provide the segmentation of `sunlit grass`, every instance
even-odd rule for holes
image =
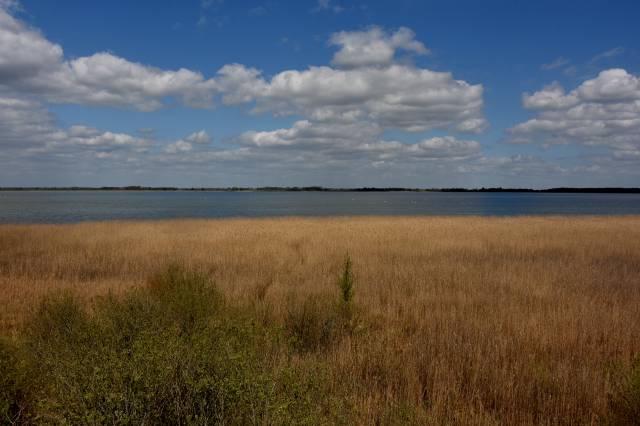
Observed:
[[[362,218],[116,222],[69,225],[0,226],[0,327],[6,337],[6,366],[23,358],[14,354],[35,318],[42,315],[41,297],[57,298],[61,291],[69,292],[83,322],[104,324],[106,299],[120,315],[128,309],[136,313],[119,330],[171,320],[170,335],[156,339],[171,341],[181,328],[191,330],[203,317],[216,318],[217,313],[242,326],[236,337],[221,333],[233,342],[247,341],[262,373],[275,382],[288,364],[319,367],[317,389],[342,401],[339,405],[327,398],[324,411],[311,413],[321,419],[337,412],[357,422],[463,424],[597,424],[611,418],[612,412],[633,413],[624,396],[635,392],[633,366],[640,353],[640,217],[544,218]],[[166,273],[168,265],[181,265],[180,272],[215,284],[216,303],[199,304],[204,298],[163,290],[170,315],[146,317],[126,303],[151,296],[159,273]],[[293,371],[295,386],[307,386],[306,375]],[[280,401],[287,393],[275,393],[269,401]],[[199,369],[198,354],[188,350]],[[29,379],[18,375],[13,383]]]

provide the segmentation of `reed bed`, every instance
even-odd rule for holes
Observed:
[[[0,233],[0,332],[11,341],[20,341],[23,328],[37,312],[42,299],[63,290],[72,293],[90,313],[107,293],[116,298],[146,286],[150,278],[172,264],[210,279],[227,302],[258,325],[281,331],[288,340],[274,363],[281,365],[318,365],[326,371],[322,391],[346,401],[339,414],[346,422],[364,424],[600,424],[611,420],[612,411],[629,385],[640,351],[640,217],[352,217],[198,220],[81,223],[70,225],[1,225]],[[347,257],[352,263],[353,292],[348,315],[337,308],[341,298],[339,285]],[[639,407],[627,402],[616,422]]]

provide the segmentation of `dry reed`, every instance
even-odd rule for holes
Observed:
[[[291,312],[311,298],[338,297],[337,283],[347,253],[352,260],[355,279],[355,306],[360,320],[354,330],[327,349],[301,354],[304,359],[329,364],[334,389],[348,387],[360,423],[391,422],[404,420],[448,424],[598,424],[607,412],[607,398],[640,353],[640,217],[417,218],[413,217],[362,218],[227,220],[186,220],[147,222],[110,222],[67,225],[1,225],[0,233],[0,332],[11,335],[44,294],[64,288],[73,291],[90,305],[93,298],[108,291],[117,293],[145,282],[151,274],[171,263],[181,263],[210,275],[228,299],[252,311],[264,323],[286,325]]]

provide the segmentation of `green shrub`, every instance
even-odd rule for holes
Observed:
[[[344,264],[343,268],[343,272],[339,282],[339,286],[341,291],[341,300],[344,305],[351,305],[353,299],[354,293],[354,279],[352,269],[352,263],[351,259],[347,254]]]
[[[85,343],[88,336],[88,315],[83,309],[79,301],[70,294],[66,293],[62,293],[50,296],[41,303],[37,312],[27,325],[27,333],[35,345],[34,349],[39,349],[39,344],[45,341],[48,346],[53,343],[68,345]]]
[[[340,289],[341,297],[338,308],[343,328],[348,332],[352,332],[355,327],[355,318],[353,298],[354,298],[354,287],[355,281],[352,270],[352,263],[351,259],[347,254],[343,267],[343,271],[338,284]]]
[[[152,277],[148,290],[155,302],[161,306],[164,321],[172,321],[184,331],[193,330],[205,324],[206,320],[222,308],[222,296],[211,281],[205,275],[185,269],[177,265],[173,265]]]
[[[341,337],[342,331],[343,323],[334,303],[329,299],[317,296],[305,300],[300,304],[292,304],[287,314],[285,321],[285,327],[291,338],[291,342],[295,350],[299,352],[313,352],[327,348]]]
[[[609,409],[608,422],[610,425],[623,426],[635,426],[640,425],[640,361],[637,361],[630,375],[622,384],[616,392],[609,398]]]
[[[302,304],[289,303],[290,307],[286,318],[285,327],[291,337],[295,349],[300,352],[311,352],[325,349],[338,342],[346,335],[351,333],[355,327],[355,319],[353,302],[354,290],[354,281],[351,258],[347,255],[338,284],[340,291],[340,296],[337,303],[326,297],[317,296],[304,300]]]
[[[438,424],[434,421],[431,421],[420,408],[406,403],[386,403],[383,409],[378,420],[377,418],[377,424],[392,426],[399,425],[405,426],[412,425],[421,425]]]
[[[20,363],[15,347],[10,342],[0,339],[0,424],[13,424],[25,420],[26,386],[26,379],[24,370]]]
[[[312,373],[298,367],[287,367],[276,361],[287,341],[275,330],[256,325],[234,309],[225,305],[214,285],[205,277],[174,266],[152,278],[148,287],[121,297],[108,296],[97,302],[90,316],[82,309],[80,303],[70,296],[54,297],[45,301],[27,327],[25,335],[25,354],[30,354],[27,363],[37,380],[33,385],[32,416],[38,423],[69,424],[245,424],[329,423],[335,402]],[[10,360],[8,370],[15,370]]]

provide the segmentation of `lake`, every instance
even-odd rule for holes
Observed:
[[[301,216],[386,215],[482,215],[493,216],[516,215],[633,215],[640,214],[640,194],[569,194],[547,193],[458,193],[436,192],[263,192],[163,191],[2,191],[0,195],[0,223],[64,223],[86,221],[136,219],[255,217]]]

